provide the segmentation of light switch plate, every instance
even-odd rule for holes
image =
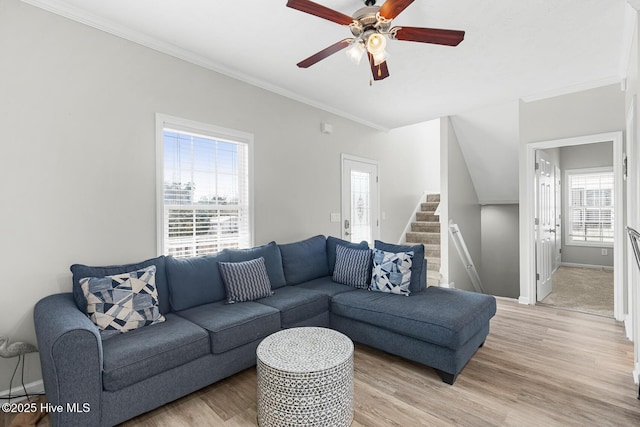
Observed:
[[[331,213],[330,216],[330,221],[333,223],[339,223],[341,220],[341,214],[339,213]]]

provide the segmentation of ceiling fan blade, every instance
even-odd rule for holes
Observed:
[[[343,25],[349,25],[353,22],[353,18],[347,15],[311,1],[309,0],[290,0],[286,3],[288,7],[334,22]]]
[[[386,0],[386,2],[380,7],[379,11],[380,15],[388,19],[393,19],[397,16],[415,0]]]
[[[456,46],[464,40],[465,31],[414,27],[395,27],[390,30],[391,34],[395,34],[395,39],[400,40],[445,45],[452,46]]]
[[[377,65],[374,64],[374,59],[371,54],[367,52],[369,59],[370,64],[373,77],[375,81],[382,80],[390,76],[386,60]]]
[[[320,51],[306,59],[298,63],[297,66],[301,68],[307,68],[322,60],[335,53],[349,46],[349,45],[353,40],[353,38],[349,38],[338,42]]]

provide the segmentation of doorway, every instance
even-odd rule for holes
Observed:
[[[623,271],[622,273],[624,246],[624,225],[622,212],[624,212],[622,176],[622,132],[608,133],[527,144],[525,157],[526,161],[527,188],[526,193],[528,207],[525,212],[524,223],[526,231],[523,237],[526,243],[526,253],[522,254],[527,265],[523,265],[527,279],[523,294],[520,299],[523,303],[535,304],[538,300],[538,281],[536,275],[538,274],[537,257],[538,250],[537,246],[540,227],[535,224],[538,213],[537,195],[539,191],[536,178],[535,159],[538,150],[548,150],[605,142],[610,142],[612,147],[614,188],[613,196],[613,211],[621,213],[615,215],[613,219],[613,240],[611,248],[613,252],[613,292],[614,296],[613,313],[616,320],[624,320],[624,314]],[[564,225],[559,241],[566,240],[567,228],[565,218],[561,217],[559,224]],[[553,182],[552,187],[556,187],[558,182]],[[557,175],[554,166],[553,175]],[[552,259],[551,264],[555,266]]]
[[[342,238],[355,243],[366,241],[371,245],[379,238],[379,182],[378,165],[377,161],[342,154],[342,163],[341,191],[342,197]]]

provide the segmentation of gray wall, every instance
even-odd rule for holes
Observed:
[[[562,218],[566,218],[566,214],[568,211],[568,201],[565,192],[566,181],[564,182],[566,170],[587,168],[604,167],[613,167],[613,142],[607,142],[565,147],[560,147],[560,161],[562,172],[563,186],[562,209],[563,214]],[[566,233],[567,229],[565,221],[563,219],[562,262],[566,263],[613,267],[613,248],[605,246],[600,247],[567,245]],[[605,257],[601,253],[601,248],[606,248],[608,253]]]
[[[387,214],[381,226],[381,239],[396,243],[424,189],[439,189],[439,122],[416,125],[386,133],[375,130],[44,11],[17,0],[0,1],[0,126],[2,133],[0,168],[4,206],[0,211],[0,228],[4,291],[0,304],[0,334],[15,340],[35,342],[32,318],[34,304],[43,296],[72,289],[69,267],[73,262],[100,265],[138,261],[156,255],[156,193],[155,112],[159,112],[254,134],[255,244],[292,241],[321,233],[339,235],[340,224],[330,222],[330,212],[340,212],[340,154],[345,153],[380,161],[381,182],[381,210]],[[0,391],[7,387],[16,360],[0,360]],[[26,383],[40,379],[37,355],[27,357]],[[320,132],[320,122],[331,122],[335,131],[329,135]]]
[[[486,293],[493,295],[514,298],[519,297],[519,237],[518,233],[519,219],[519,206],[515,204],[502,204],[498,205],[482,205],[481,210],[481,261],[480,276]]]
[[[441,125],[442,137],[441,153],[442,157],[441,175],[442,203],[446,205],[444,213],[440,218],[443,225],[441,233],[442,241],[446,240],[446,244],[441,247],[448,256],[446,269],[443,274],[448,283],[453,282],[455,288],[467,290],[475,290],[466,270],[446,226],[450,220],[458,225],[467,247],[478,272],[481,268],[481,230],[480,207],[472,179],[456,136],[452,123],[449,118],[444,118]]]

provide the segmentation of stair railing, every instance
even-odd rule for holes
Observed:
[[[451,220],[449,222],[449,231],[455,246],[462,262],[465,267],[467,272],[476,292],[485,293],[482,283],[467,247],[458,225]]]

